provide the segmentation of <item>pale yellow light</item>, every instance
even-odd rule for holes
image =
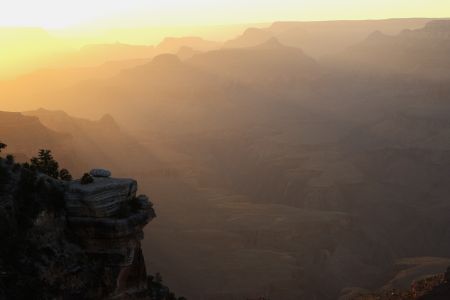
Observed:
[[[49,28],[61,28],[86,24],[92,24],[117,27],[187,25],[201,25],[264,22],[279,20],[305,20],[391,18],[396,17],[450,17],[450,1],[446,0],[298,0],[249,0],[241,1],[219,0],[212,1],[198,0],[161,0],[157,1],[139,0],[74,0],[70,1],[58,0],[15,0],[13,1],[0,1],[0,26],[31,26]]]
[[[372,19],[418,17],[450,17],[450,0],[243,0],[239,1],[223,0],[59,0],[0,0],[0,77],[19,74],[44,65],[58,53],[76,50],[86,44],[120,42],[138,44],[156,44],[165,36],[199,35],[209,39],[222,40],[238,34],[248,25],[221,28],[220,25],[258,23],[289,20]],[[34,27],[34,29],[4,30],[4,27]],[[44,31],[35,28],[44,28]]]

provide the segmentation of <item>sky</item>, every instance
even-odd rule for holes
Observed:
[[[292,21],[405,18],[416,17],[450,17],[450,0],[237,0],[78,0],[0,0],[0,79],[19,75],[34,69],[47,66],[59,55],[78,50],[85,45],[102,43],[157,44],[165,37],[194,35],[209,39],[220,41],[234,37],[249,27],[264,27],[275,21]]]
[[[29,27],[39,27],[47,29],[58,29],[81,26],[129,27],[150,26],[183,26],[231,24],[244,23],[267,22],[286,20],[319,20],[342,19],[378,19],[398,17],[450,17],[450,0],[241,0],[237,1],[227,0],[146,0],[76,0],[72,1],[62,0],[0,0],[0,26]]]

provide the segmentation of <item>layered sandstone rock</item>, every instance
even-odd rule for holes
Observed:
[[[144,226],[155,217],[153,206],[145,195],[136,196],[137,184],[135,180],[93,176],[93,183],[83,184],[79,181],[63,182],[18,165],[8,164],[0,157],[0,299],[84,299],[88,300],[109,299],[173,300],[177,299],[162,283],[158,276],[148,276],[141,247]]]
[[[101,257],[106,263],[117,280],[111,292],[111,297],[120,299],[123,295],[136,294],[146,290],[146,272],[140,242],[143,238],[143,227],[156,216],[148,197],[143,195],[136,197],[137,183],[131,179],[122,179],[110,178],[110,172],[106,170],[98,170],[90,172],[94,176],[92,184],[83,184],[79,181],[68,182],[65,194],[65,200],[68,224],[79,240],[80,245],[85,249],[86,253],[95,257]]]
[[[118,214],[122,206],[134,199],[137,189],[137,182],[131,179],[121,179],[94,177],[94,183],[84,185],[79,181],[72,182],[68,185],[65,197],[66,207],[67,211],[70,216],[90,217],[98,218],[114,216]]]

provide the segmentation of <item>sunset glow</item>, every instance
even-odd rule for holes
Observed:
[[[227,1],[223,0],[213,1],[198,0],[184,1],[179,0],[149,1],[135,0],[125,1],[89,0],[69,1],[45,0],[41,1],[20,0],[5,2],[1,5],[0,16],[0,26],[23,26],[40,27],[51,29],[87,25],[126,27],[130,26],[207,25],[259,22],[270,22],[276,20],[319,20],[342,19],[371,19],[409,17],[446,17],[450,11],[450,3],[446,0],[398,0],[394,1],[386,0],[344,0],[340,1],[330,0],[285,0],[277,1],[269,0]]]
[[[0,300],[26,299],[95,300],[437,300],[450,298],[450,0],[6,0],[0,1]]]
[[[395,1],[385,0],[344,0],[340,1],[330,0],[282,0],[214,1],[196,0],[186,1],[176,0],[154,1],[133,0],[127,1],[88,0],[70,1],[45,0],[41,1],[17,0],[2,3],[0,7],[0,78],[10,78],[41,67],[51,66],[55,56],[77,50],[86,45],[93,44],[118,43],[141,45],[156,45],[167,36],[198,36],[210,40],[223,41],[235,37],[248,27],[261,27],[276,21],[305,21],[404,18],[437,18],[450,16],[450,3],[446,0],[399,0]]]

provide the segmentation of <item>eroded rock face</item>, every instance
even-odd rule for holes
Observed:
[[[120,298],[120,294],[128,294],[132,290],[134,294],[145,290],[147,277],[140,243],[144,235],[142,229],[156,216],[147,196],[136,197],[137,182],[131,179],[118,179],[107,176],[95,176],[103,173],[99,171],[90,173],[94,178],[94,183],[83,185],[78,181],[74,181],[67,184],[65,195],[68,225],[78,238],[81,245],[89,255],[100,257],[110,268],[116,279],[111,292],[112,296]]]
[[[118,179],[106,177],[95,177],[92,184],[81,185],[79,181],[62,182],[19,166],[8,165],[0,157],[0,299],[123,299],[172,300],[176,299],[160,281],[154,280],[147,273],[141,247],[143,236],[143,229],[155,216],[153,206],[145,195],[136,196],[137,182],[131,179]]]
[[[69,216],[102,218],[115,216],[119,214],[122,207],[134,199],[136,195],[137,187],[137,182],[131,179],[119,179],[100,177],[93,177],[93,183],[87,184],[83,184],[79,181],[74,181],[69,184],[66,191],[65,196],[66,208]]]

